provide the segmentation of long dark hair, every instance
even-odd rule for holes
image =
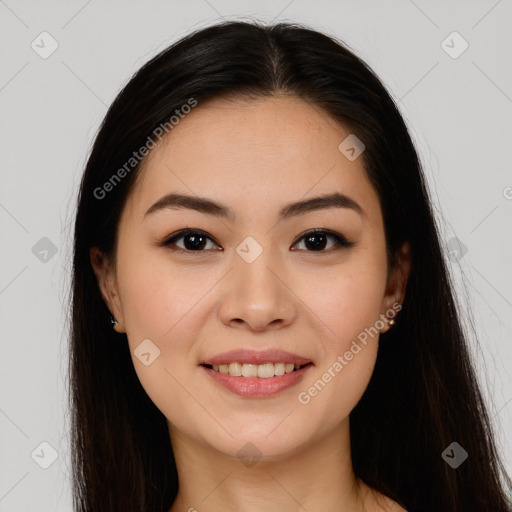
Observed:
[[[139,161],[126,166],[135,151],[147,142],[153,131],[193,99],[199,106],[208,100],[227,96],[260,97],[286,93],[313,103],[346,126],[365,144],[364,167],[380,199],[384,222],[389,266],[395,265],[394,254],[405,240],[411,244],[412,265],[403,307],[392,330],[382,335],[373,376],[363,396],[350,415],[353,470],[366,484],[397,501],[409,511],[461,512],[476,511],[510,512],[512,508],[505,494],[512,486],[498,454],[491,423],[469,354],[467,336],[463,329],[421,166],[406,125],[390,95],[369,67],[344,44],[334,38],[297,24],[283,23],[267,26],[257,22],[222,22],[190,34],[157,55],[138,70],[112,103],[98,131],[81,182],[75,223],[70,336],[70,394],[73,503],[76,511],[167,511],[177,495],[178,478],[165,417],[151,401],[136,376],[127,341],[114,332],[90,262],[89,249],[97,245],[107,256],[115,258],[118,223],[122,209],[141,166]],[[456,469],[446,463],[441,454],[455,441],[468,453],[468,459]],[[124,166],[123,178],[112,182],[112,176]]]

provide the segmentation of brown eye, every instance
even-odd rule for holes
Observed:
[[[181,250],[191,252],[203,252],[208,241],[212,241],[212,238],[207,235],[204,232],[196,230],[183,230],[167,238],[162,244],[163,246],[167,246],[172,250]],[[176,245],[176,241],[180,240],[184,239],[183,246],[172,247]]]
[[[321,230],[314,230],[306,233],[298,240],[300,241],[305,240],[304,244],[307,249],[312,249],[307,252],[328,252],[332,247],[326,251],[324,250],[328,242],[329,238],[335,241],[333,247],[350,247],[356,244],[354,242],[350,242],[341,234],[329,231]]]

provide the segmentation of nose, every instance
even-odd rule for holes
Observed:
[[[223,281],[220,291],[221,295],[221,302],[219,313],[222,322],[228,326],[253,331],[275,330],[283,328],[293,323],[296,317],[298,300],[287,282],[290,278],[284,269],[277,264],[275,260],[271,261],[265,256],[268,251],[264,251],[254,262],[250,263],[236,255],[233,262],[233,267]]]

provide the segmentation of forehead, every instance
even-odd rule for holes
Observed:
[[[129,198],[130,208],[137,217],[141,217],[151,205],[166,193],[173,192],[216,198],[243,216],[275,206],[276,211],[283,204],[311,196],[340,192],[365,205],[364,210],[378,209],[378,198],[366,174],[361,157],[351,161],[337,147],[351,133],[349,128],[336,121],[319,107],[296,97],[283,96],[270,98],[213,100],[203,105],[199,104],[177,124],[167,136],[147,156]]]

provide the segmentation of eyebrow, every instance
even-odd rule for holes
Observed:
[[[216,202],[210,199],[206,198],[175,193],[169,193],[161,198],[148,209],[144,215],[144,219],[149,215],[161,210],[170,209],[180,209],[182,208],[194,210],[209,215],[221,217],[234,221],[235,217],[234,211],[229,207]],[[367,219],[367,214],[357,202],[344,194],[336,192],[288,204],[281,208],[279,214],[279,218],[283,220],[296,216],[305,214],[309,212],[332,208],[344,208],[353,210],[363,217]]]

